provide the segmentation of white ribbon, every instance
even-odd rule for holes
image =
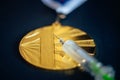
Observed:
[[[61,5],[60,3],[53,0],[41,0],[44,4],[53,9],[58,13],[61,13],[66,15],[70,13],[78,7],[82,5],[83,3],[87,1],[88,0],[71,0],[67,1],[64,5]]]

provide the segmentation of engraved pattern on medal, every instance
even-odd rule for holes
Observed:
[[[94,40],[87,35],[86,32],[83,31],[79,29],[68,26],[63,26],[58,23],[56,24],[54,23],[53,25],[40,28],[37,29],[30,32],[22,38],[22,39],[19,46],[19,50],[21,55],[26,61],[35,66],[42,68],[56,70],[61,70],[74,68],[78,66],[80,66],[81,65],[77,63],[71,58],[63,52],[61,43],[59,41],[56,37],[55,35],[56,35],[64,40],[64,41],[69,40],[74,40],[77,44],[83,48],[92,56],[95,54],[95,45]]]

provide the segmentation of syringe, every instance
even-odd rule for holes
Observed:
[[[108,66],[103,66],[102,63],[98,62],[95,58],[89,55],[88,52],[87,52],[79,46],[73,41],[72,40],[62,41],[64,40],[56,36],[58,38],[59,38],[60,43],[62,44],[62,48],[64,52],[72,58],[74,59],[72,60],[75,60],[78,64],[82,64],[82,66],[84,69],[85,70],[91,74],[91,75],[95,77],[95,80],[115,80],[114,77],[114,73],[115,73],[112,67]]]

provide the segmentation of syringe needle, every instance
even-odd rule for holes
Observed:
[[[64,44],[64,40],[56,35],[57,34],[54,34],[57,39],[59,39],[59,42],[63,45]]]

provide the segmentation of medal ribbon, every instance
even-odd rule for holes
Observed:
[[[53,9],[58,13],[63,13],[61,14],[67,15],[77,8],[78,7],[80,6],[88,0],[41,0],[44,4]]]

